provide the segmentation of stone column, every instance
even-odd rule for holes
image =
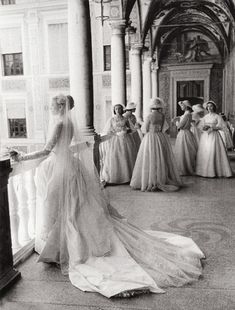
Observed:
[[[83,133],[88,136],[90,135],[94,135],[93,116],[93,81],[92,58],[91,33],[89,1],[79,0],[68,0],[68,36],[69,58],[70,84],[70,92],[75,101],[75,113],[80,127]]]
[[[20,277],[20,272],[19,272],[13,268],[13,263],[12,248],[11,239],[10,218],[9,213],[8,194],[7,187],[9,174],[11,171],[10,164],[10,160],[0,161],[0,228],[1,226],[0,233],[0,293]]]
[[[142,85],[142,63],[141,56],[142,44],[134,44],[131,48],[131,97],[131,101],[135,103],[136,103],[137,107],[136,108],[136,116],[137,120],[141,122],[143,119],[142,95],[143,88]]]
[[[157,62],[152,62],[151,69],[151,73],[152,89],[152,98],[157,97],[158,95],[158,82],[157,73],[158,67],[156,63]]]
[[[32,9],[27,12],[26,17],[28,41],[27,42],[28,45],[26,50],[27,50],[28,55],[26,55],[30,61],[30,66],[25,68],[31,76],[31,94],[29,94],[28,103],[29,101],[28,110],[28,117],[30,121],[29,124],[28,137],[33,138],[38,140],[38,142],[45,143],[44,139],[45,135],[44,128],[45,124],[43,121],[43,108],[45,100],[44,91],[42,86],[41,69],[40,44],[40,39],[39,26],[40,18],[39,14],[36,9]]]
[[[143,116],[144,120],[149,113],[150,111],[149,106],[150,100],[152,97],[152,89],[151,70],[151,63],[152,59],[151,57],[147,57],[144,59],[143,68]]]
[[[111,47],[111,83],[112,101],[112,105],[119,104],[126,105],[126,71],[125,48],[125,30],[126,24],[125,20],[120,20],[118,21],[113,21],[110,23],[112,28]]]

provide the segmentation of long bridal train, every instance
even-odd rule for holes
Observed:
[[[174,286],[178,287],[198,279],[202,272],[200,259],[205,257],[192,239],[164,232],[152,231],[145,232],[132,225],[115,210],[107,201],[104,190],[100,186],[98,177],[84,167],[79,159],[71,157],[71,164],[68,182],[69,194],[66,189],[66,199],[62,202],[67,206],[63,208],[62,215],[56,211],[61,197],[53,191],[46,191],[46,195],[41,202],[40,210],[45,212],[41,232],[36,239],[37,248],[40,253],[39,262],[55,262],[61,265],[62,272],[68,274],[72,284],[83,291],[97,292],[107,297],[111,297],[125,291],[149,289],[152,293],[163,293],[165,287]],[[48,183],[42,181],[49,180],[49,184],[56,184],[55,180],[50,172],[56,157],[54,152],[41,165],[37,175],[37,187],[39,193],[45,193],[45,187]],[[50,202],[50,214],[48,214],[48,202]]]

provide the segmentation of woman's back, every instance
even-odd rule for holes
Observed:
[[[165,117],[164,116],[162,113],[156,110],[155,110],[147,117],[146,126],[147,132],[158,132],[162,131],[162,129],[164,122]]]

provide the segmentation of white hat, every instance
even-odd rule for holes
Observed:
[[[190,102],[188,101],[190,100],[182,100],[184,101],[180,101],[177,103],[181,106],[189,107],[192,108],[192,106]]]
[[[128,102],[125,108],[125,110],[132,110],[136,108],[136,104],[133,102]]]
[[[163,108],[164,106],[163,100],[161,98],[157,97],[153,98],[150,100],[150,109],[154,109]]]
[[[208,101],[204,103],[203,102],[203,106],[206,110],[208,104],[210,103],[214,105],[216,109],[217,107],[217,105],[214,101],[210,100]]]
[[[200,112],[204,112],[205,110],[202,106],[201,104],[196,104],[192,106],[192,110],[195,112],[199,113]]]

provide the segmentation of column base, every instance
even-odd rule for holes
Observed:
[[[21,273],[15,269],[13,268],[12,267],[0,280],[0,293],[4,292],[6,290],[17,281],[21,277]]]

